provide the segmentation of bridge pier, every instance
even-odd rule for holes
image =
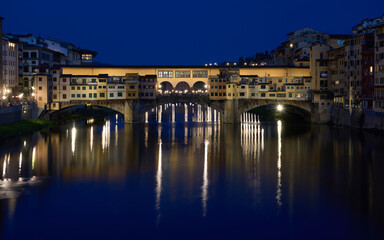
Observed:
[[[240,114],[241,116],[239,109],[239,104],[238,100],[226,100],[224,104],[224,111],[223,115],[222,122],[226,124],[232,124],[241,123]]]
[[[126,124],[130,124],[133,123],[133,112],[132,101],[128,100],[126,100],[124,104],[124,121]]]
[[[329,105],[320,105],[320,103],[316,103],[318,104],[314,104],[311,110],[311,122],[316,123],[328,123],[331,119],[331,106]]]

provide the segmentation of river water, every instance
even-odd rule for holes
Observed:
[[[178,105],[167,105],[149,112],[146,118],[147,124],[124,125],[123,115],[110,116],[103,122],[99,123],[93,119],[65,124],[52,130],[27,137],[10,139],[0,144],[0,230],[2,239],[147,239],[151,238],[180,239],[241,239],[245,238],[272,239],[381,239],[384,235],[384,138],[382,133],[371,133],[353,129],[314,125],[292,124],[281,122],[258,123],[255,116],[246,116],[247,123],[236,125],[219,124],[219,118],[213,110],[200,106]]]

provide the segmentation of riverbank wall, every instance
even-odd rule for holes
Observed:
[[[365,129],[373,129],[384,130],[384,113],[379,112],[375,112],[371,110],[359,109],[351,109],[351,110],[339,107],[334,106],[331,111],[331,123],[335,124],[335,125],[351,127]]]
[[[30,104],[15,106],[0,108],[0,125],[14,123],[25,120],[30,119],[37,119],[38,115],[38,111],[37,107],[35,103],[31,104]]]

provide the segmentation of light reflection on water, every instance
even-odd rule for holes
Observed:
[[[0,162],[2,177],[0,184],[0,206],[3,212],[0,228],[10,239],[33,235],[46,240],[49,234],[59,230],[58,226],[74,227],[81,223],[82,228],[76,228],[77,232],[92,236],[109,238],[104,234],[111,232],[128,236],[139,229],[149,228],[142,237],[151,237],[160,233],[169,236],[169,229],[180,231],[191,229],[224,237],[247,236],[256,232],[258,236],[295,236],[321,230],[314,238],[340,235],[352,238],[376,234],[384,226],[383,193],[384,181],[382,173],[384,165],[383,137],[352,129],[332,128],[325,126],[292,126],[279,122],[268,124],[259,122],[257,116],[243,115],[243,125],[218,124],[219,115],[212,109],[189,105],[159,107],[148,113],[148,124],[124,125],[122,118],[112,117],[100,125],[84,122],[71,123],[49,133],[38,133],[28,138],[16,139],[0,147]],[[69,232],[62,232],[62,239],[77,238]],[[103,219],[108,219],[109,224],[102,225]],[[33,223],[27,223],[27,219],[36,219]],[[156,123],[160,120],[165,120],[161,125]],[[124,224],[125,228],[118,228],[119,224]],[[189,114],[185,117],[186,106]]]

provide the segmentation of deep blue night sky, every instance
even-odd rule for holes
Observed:
[[[209,1],[205,0],[183,1],[123,1],[111,0],[107,1],[81,0],[51,1],[43,0],[6,0],[1,2],[0,16],[4,17],[4,32],[40,34],[44,37],[52,37],[74,43],[81,47],[99,51],[95,61],[114,64],[200,64],[236,60],[241,56],[249,56],[261,51],[270,50],[286,40],[286,34],[306,26],[328,33],[351,33],[351,27],[363,19],[381,16],[384,12],[384,1],[376,0],[365,2],[358,0],[327,0],[319,1],[297,0],[286,1],[282,0],[241,0],[233,1],[221,0]]]

